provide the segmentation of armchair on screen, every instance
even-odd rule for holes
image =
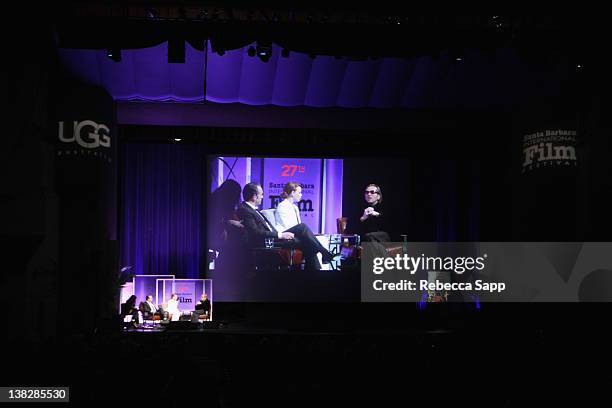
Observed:
[[[348,217],[341,217],[336,219],[337,233],[342,237],[340,237],[342,244],[340,251],[343,259],[345,263],[358,260],[360,259],[361,255],[360,236],[356,234],[347,234],[348,221]]]
[[[347,229],[348,222],[348,218],[346,217],[339,217],[341,218],[337,218],[337,233],[343,235],[344,235]]]
[[[249,242],[247,232],[241,221],[235,212],[230,219],[226,221],[225,225],[224,240],[226,242],[217,262],[220,266],[227,268],[252,268],[256,270],[265,270],[296,269],[301,266],[303,259],[302,251],[298,248],[280,247],[278,240],[273,240],[269,241],[267,246],[263,237],[260,242]],[[272,225],[276,226],[275,219],[275,209],[269,209],[267,210],[262,210],[262,214]]]
[[[280,247],[277,240],[270,240],[268,246],[264,240],[261,242],[256,243],[252,250],[255,269],[300,269],[304,260],[301,249],[288,247],[284,245]],[[275,214],[277,209],[266,209],[261,211],[262,215],[276,228],[277,227]],[[270,242],[272,245],[270,248]]]
[[[348,217],[337,218],[337,233],[341,235],[343,240],[343,246],[342,250],[343,258],[348,259],[360,259],[362,250],[361,237],[356,234],[347,234],[348,221]],[[402,255],[407,243],[407,235],[402,235],[403,243],[385,242],[372,242],[382,255],[392,257],[398,254]]]

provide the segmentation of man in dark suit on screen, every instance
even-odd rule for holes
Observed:
[[[273,225],[260,213],[258,207],[261,203],[263,199],[263,188],[257,183],[252,182],[245,185],[242,192],[244,202],[240,204],[238,211],[239,216],[247,232],[250,245],[253,246],[263,245],[264,240],[267,238],[275,239],[282,246],[293,246],[299,248],[303,251],[306,263],[305,268],[318,270],[322,268],[316,256],[319,251],[322,255],[323,263],[330,263],[334,257],[330,252],[321,245],[307,225],[301,223],[290,228],[285,231],[277,231]]]

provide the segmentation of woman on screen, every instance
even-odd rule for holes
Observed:
[[[302,199],[302,189],[300,184],[295,182],[287,182],[284,187],[281,196],[284,200],[279,203],[275,213],[276,226],[281,231],[285,231],[301,223],[300,212],[297,203]]]

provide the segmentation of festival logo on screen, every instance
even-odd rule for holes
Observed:
[[[276,208],[283,199],[281,194],[283,190],[284,184],[269,183],[268,187],[270,191],[278,191],[277,195],[270,194],[268,197],[269,201],[269,208]],[[297,205],[300,212],[300,217],[308,217],[309,213],[314,212],[313,203],[311,199],[306,199],[302,198],[296,205]],[[305,190],[314,191],[315,187],[313,184],[305,184],[299,183],[302,188],[302,192],[303,196],[306,194]]]
[[[576,155],[577,133],[575,130],[567,130],[557,129],[532,133],[523,136],[523,154],[522,173],[539,168],[564,167],[571,167],[579,165]]]
[[[195,282],[181,282],[176,284],[175,288],[175,292],[177,295],[179,304],[179,308],[183,307],[184,309],[193,308],[195,304]]]
[[[284,185],[289,182],[296,182],[300,184],[302,188],[302,200],[295,204],[299,207],[301,221],[310,227],[313,231],[318,232],[320,223],[321,171],[322,161],[320,159],[282,158],[274,158],[272,159],[264,159],[264,178],[263,182],[264,192],[264,202],[261,208],[276,208],[283,199],[282,194]]]
[[[305,173],[306,166],[294,164],[285,164],[281,166],[281,177],[293,177],[298,173]]]

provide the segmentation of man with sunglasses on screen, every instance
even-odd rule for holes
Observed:
[[[368,242],[390,242],[390,235],[386,232],[384,212],[382,208],[382,203],[383,199],[382,192],[379,186],[375,184],[370,184],[365,188],[364,196],[367,207],[364,209],[363,214],[359,219],[359,227],[358,229],[362,236],[362,240]]]

